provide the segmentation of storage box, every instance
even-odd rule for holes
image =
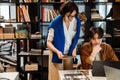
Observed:
[[[10,66],[6,68],[6,72],[16,72],[17,70],[16,71],[16,66]]]
[[[0,33],[0,39],[3,39],[3,33]]]
[[[41,54],[41,49],[31,49],[31,53],[34,54]]]
[[[17,25],[17,30],[15,31],[16,35],[16,39],[17,37],[20,38],[29,38],[31,34],[31,25],[29,24],[24,24],[20,25]]]
[[[3,28],[0,27],[0,33],[3,33]]]
[[[37,71],[38,69],[38,63],[32,63],[30,64],[26,64],[25,67],[25,71]]]
[[[2,38],[7,39],[14,39],[14,33],[4,33],[3,35],[5,36]]]

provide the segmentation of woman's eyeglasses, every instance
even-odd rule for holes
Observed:
[[[73,18],[77,15],[71,15],[71,13],[68,17],[71,18]]]

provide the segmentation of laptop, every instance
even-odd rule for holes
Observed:
[[[120,69],[120,62],[118,61],[95,61],[93,62],[93,66],[92,75],[95,76],[106,76],[105,73],[104,66],[107,66],[112,67],[118,69]]]
[[[107,66],[104,66],[105,73],[107,80],[120,80],[119,77],[120,79],[120,69],[115,68]]]

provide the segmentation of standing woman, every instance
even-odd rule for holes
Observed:
[[[78,13],[78,8],[75,3],[69,0],[65,2],[61,5],[60,11],[60,15],[59,15],[53,20],[49,26],[48,30],[47,43],[47,47],[48,47],[50,51],[49,58],[49,80],[59,80],[58,70],[63,70],[65,65],[63,61],[65,56],[66,57],[68,57],[66,58],[72,57],[72,58],[76,56],[76,46],[79,38],[80,32],[81,22],[79,18],[77,17]]]

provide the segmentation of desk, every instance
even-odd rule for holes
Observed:
[[[73,74],[77,71],[75,70],[59,70],[59,80],[66,80],[64,78],[64,74]],[[92,74],[91,70],[89,70],[89,75],[86,76],[88,76],[90,80],[107,80],[106,77],[93,77]],[[79,70],[78,69],[78,71],[79,71]]]
[[[4,73],[0,73],[0,78],[7,78],[10,80],[19,80],[19,73],[17,72],[2,72]],[[1,80],[2,79],[0,79],[0,80]]]

